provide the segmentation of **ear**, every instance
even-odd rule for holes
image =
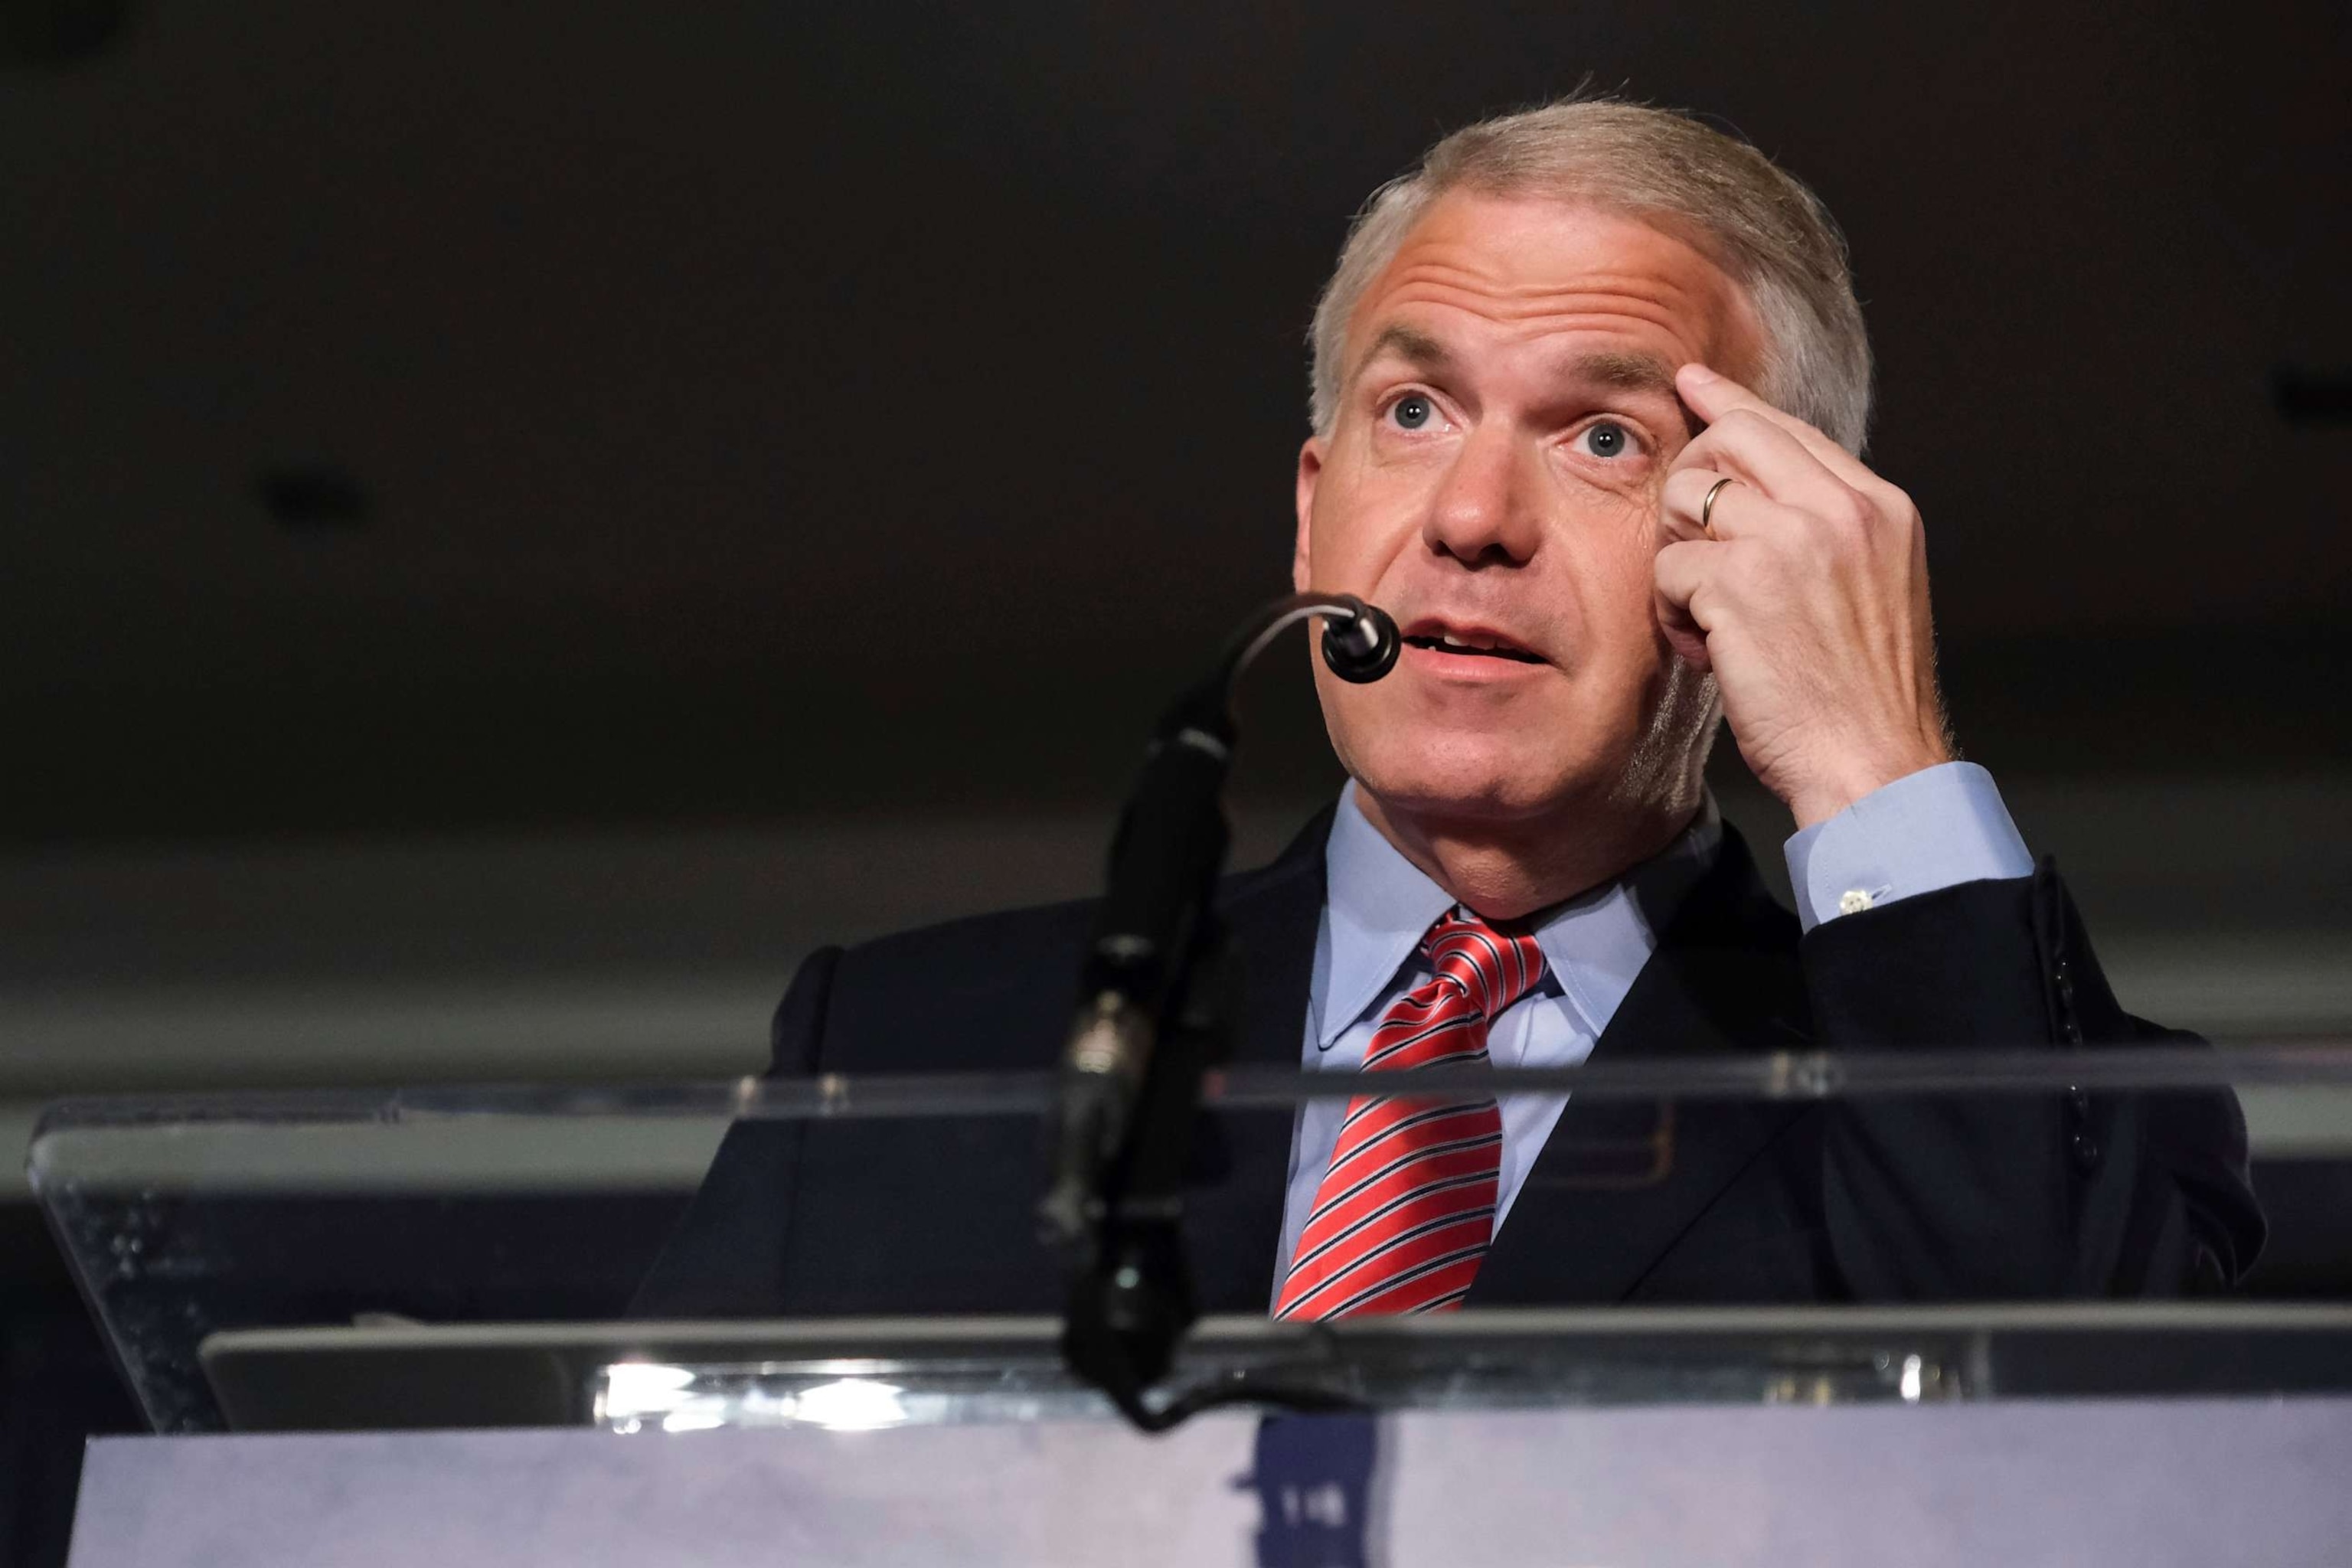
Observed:
[[[1323,457],[1323,442],[1319,437],[1307,439],[1299,452],[1295,500],[1297,519],[1293,567],[1294,592],[1308,592],[1312,582],[1311,552],[1311,526],[1316,489]]]

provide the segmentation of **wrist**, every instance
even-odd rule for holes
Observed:
[[[1864,797],[1906,776],[1956,760],[1947,744],[1925,742],[1904,749],[1843,756],[1821,773],[1793,786],[1781,796],[1800,831],[1832,818]]]

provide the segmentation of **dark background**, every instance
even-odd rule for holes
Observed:
[[[2352,367],[2344,166],[2352,143],[2343,8],[2326,5],[1672,6],[892,7],[155,4],[91,59],[0,78],[0,289],[8,327],[0,398],[0,694],[13,746],[0,832],[17,840],[770,815],[851,804],[1095,802],[1118,786],[1142,710],[1243,609],[1285,583],[1307,313],[1353,208],[1444,128],[1594,80],[1734,126],[1812,184],[1847,227],[1883,372],[1872,456],[1927,516],[1940,625],[1963,742],[1997,764],[2143,769],[2339,762],[2347,752],[2332,611],[2352,588],[2352,440],[2282,416],[2279,376]],[[357,522],[273,521],[262,487],[321,468],[365,513]],[[1286,795],[1320,784],[1314,745],[1265,744],[1249,786]]]
[[[2036,843],[2074,856],[2095,924],[2153,985],[2206,961],[2172,1015],[2215,1031],[2346,1024],[2330,971],[2352,917],[2347,527],[2352,12],[2338,5],[1639,5],[812,6],[0,1],[0,1092],[20,1107],[69,1089],[733,1070],[757,1054],[758,1012],[807,942],[999,900],[1077,890],[1153,706],[1243,611],[1285,587],[1309,308],[1358,203],[1447,128],[1593,81],[1735,127],[1812,184],[1845,225],[1882,372],[1870,457],[1927,515],[1948,689],[1963,744],[1999,773]],[[77,1434],[127,1419],[21,1191],[3,1235],[10,1317],[0,1560],[55,1561]],[[1256,678],[1239,789],[1268,836],[1337,781],[1296,666]],[[465,987],[529,979],[528,1006],[474,1023]],[[1776,831],[1724,746],[1718,781],[1737,816]],[[917,820],[934,834],[899,861],[844,855]],[[594,974],[613,1045],[557,1006]],[[722,972],[730,1000],[700,1037],[680,1021]],[[705,1041],[665,1058],[640,1036]]]

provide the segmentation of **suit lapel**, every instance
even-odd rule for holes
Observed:
[[[1265,868],[1228,879],[1219,907],[1227,924],[1232,1060],[1240,1065],[1299,1066],[1315,948],[1325,894],[1325,849],[1335,808],[1326,807],[1305,826],[1284,853]],[[1203,1118],[1199,1131],[1205,1179],[1188,1192],[1186,1230],[1199,1300],[1206,1310],[1263,1314],[1271,1301],[1295,1115],[1286,1110],[1223,1113]]]
[[[1571,1101],[1530,1173],[1472,1291],[1472,1305],[1623,1300],[1681,1235],[1803,1109],[1772,1103],[1656,1105]],[[1799,1047],[1811,1038],[1793,918],[1770,900],[1738,835],[1727,827],[1716,865],[1690,893],[1596,1046],[1591,1059],[1666,1058]],[[1288,1068],[1297,1066],[1326,878],[1324,856],[1333,809],[1326,807],[1268,867],[1228,879],[1219,901],[1229,933],[1234,1062]],[[1205,1119],[1202,1130],[1207,1179],[1188,1193],[1186,1232],[1202,1310],[1262,1314],[1271,1299],[1295,1118],[1289,1111],[1251,1111]]]
[[[1572,1098],[1527,1178],[1473,1288],[1472,1306],[1522,1302],[1611,1302],[1622,1300],[1756,1155],[1801,1111],[1772,1103],[1578,1102]],[[1692,890],[1593,1049],[1591,1060],[1660,1059],[1783,1048],[1804,1044],[1808,1032],[1794,919],[1770,900],[1738,834],[1727,827],[1716,866]]]

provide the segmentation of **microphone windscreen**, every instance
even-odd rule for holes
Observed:
[[[1351,683],[1363,684],[1378,680],[1391,671],[1401,654],[1401,637],[1395,622],[1385,612],[1362,601],[1349,599],[1355,618],[1342,623],[1338,617],[1328,618],[1320,645],[1323,659],[1336,676]]]

